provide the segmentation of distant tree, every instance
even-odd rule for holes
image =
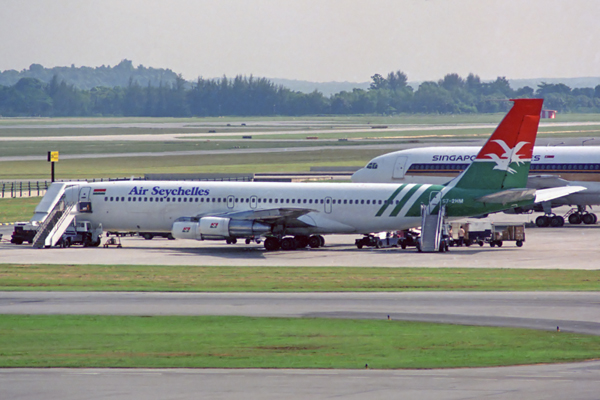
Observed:
[[[533,98],[534,96],[534,89],[528,86],[523,86],[525,87],[520,88],[515,92],[515,96],[518,98]]]

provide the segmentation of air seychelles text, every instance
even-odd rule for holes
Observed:
[[[185,188],[185,189],[181,187],[173,189],[163,189],[159,186],[156,186],[151,189],[140,187],[134,186],[128,195],[141,195],[164,196],[207,196],[211,193],[209,189],[204,189],[196,187],[192,188]],[[150,189],[152,191],[149,193]]]

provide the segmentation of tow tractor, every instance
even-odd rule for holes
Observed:
[[[419,233],[412,230],[404,230],[392,233],[386,232],[382,232],[378,234],[372,234],[366,235],[362,238],[355,240],[355,244],[359,250],[365,247],[385,248],[386,247],[401,247],[402,249],[406,249],[406,247],[416,247],[418,239]]]

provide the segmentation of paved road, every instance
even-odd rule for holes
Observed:
[[[56,399],[67,400],[94,399],[119,400],[244,399],[280,400],[315,399],[383,400],[396,399],[441,400],[474,399],[507,400],[546,400],[550,399],[571,400],[598,400],[600,391],[600,361],[588,363],[472,369],[378,371],[374,370],[267,370],[161,369],[157,370],[139,369],[83,369],[79,370],[59,369],[36,369],[0,370],[0,399],[39,400]]]

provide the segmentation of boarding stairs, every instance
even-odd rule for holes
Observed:
[[[421,204],[421,217],[422,221],[421,228],[421,234],[419,240],[419,250],[423,252],[431,252],[442,251],[446,248],[442,244],[442,239],[444,227],[444,223],[446,211],[444,206],[437,207],[439,205],[441,198],[440,192],[435,192],[431,194],[429,204]],[[433,213],[437,209],[437,213]]]
[[[56,202],[53,208],[41,224],[39,225],[37,233],[33,240],[33,247],[36,248],[52,247],[56,245],[64,233],[75,217],[75,212],[74,212],[77,203],[67,203],[63,194],[58,202]]]

